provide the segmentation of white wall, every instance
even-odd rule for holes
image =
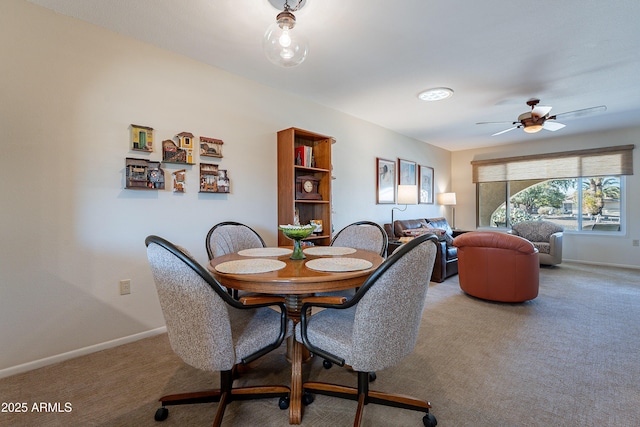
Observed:
[[[472,150],[461,151],[452,153],[452,178],[453,188],[457,195],[456,221],[459,228],[474,229],[476,224],[475,210],[476,202],[476,188],[472,181],[470,161],[477,160],[564,151],[631,144],[636,144],[633,155],[635,174],[626,177],[625,207],[626,231],[620,235],[603,235],[583,234],[567,232],[563,238],[563,258],[567,260],[638,268],[640,264],[640,247],[632,247],[632,240],[640,240],[640,198],[638,194],[640,187],[640,176],[638,169],[640,162],[640,152],[636,142],[640,140],[640,127],[613,131],[555,138],[548,140],[540,140],[527,144],[515,144]]]
[[[294,126],[335,137],[334,154],[334,203],[336,231],[354,220],[368,219],[381,223],[390,221],[391,205],[375,205],[375,157],[408,159],[435,168],[436,187],[444,191],[449,184],[450,153],[287,94],[273,90],[222,71],[19,0],[0,1],[0,131],[3,151],[0,162],[2,180],[0,221],[0,377],[156,332],[164,323],[145,256],[144,237],[154,233],[187,247],[201,262],[205,262],[204,238],[211,225],[224,220],[236,220],[253,226],[271,246],[276,244],[277,209],[276,190],[276,131]],[[160,160],[159,143],[183,131],[224,140],[222,166],[230,171],[231,195],[197,194],[198,166],[188,167],[186,194],[173,194],[169,187],[164,191],[123,190],[125,156]],[[156,152],[146,155],[129,151],[129,127],[131,123],[154,127]],[[396,218],[437,216],[445,212],[437,205],[418,205],[396,214]],[[132,295],[118,295],[118,280],[132,279]],[[178,167],[165,169],[167,178]]]

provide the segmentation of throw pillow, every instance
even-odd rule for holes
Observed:
[[[445,238],[449,237],[445,230],[441,229],[426,227],[419,227],[421,228],[407,229],[404,230],[404,235],[410,237],[416,237],[425,234],[429,234],[427,233],[433,234],[437,236],[439,241],[448,240]]]

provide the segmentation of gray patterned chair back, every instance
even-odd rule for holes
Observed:
[[[235,222],[222,222],[211,228],[207,234],[205,243],[208,256],[210,260],[217,257],[242,250],[247,249],[265,247],[265,242],[253,229],[243,224]]]
[[[416,343],[436,253],[435,241],[427,240],[406,253],[395,252],[400,258],[380,276],[375,281],[374,285],[365,293],[357,305],[354,319],[351,358],[347,363],[357,371],[377,371],[397,364],[400,360],[413,351]]]
[[[331,246],[347,247],[375,252],[384,257],[388,242],[387,234],[381,226],[373,222],[365,221],[361,221],[349,225],[344,228],[335,236],[331,242]]]
[[[152,242],[147,248],[148,258],[156,285],[162,311],[164,315],[171,347],[186,363],[197,368],[209,371],[222,371],[232,369],[235,363],[235,357],[228,310],[226,304],[196,272],[166,249]]]
[[[302,311],[301,328],[296,328],[296,339],[304,343],[311,351],[340,364],[345,363],[360,372],[371,372],[395,365],[414,349],[416,342],[436,252],[436,236],[422,235],[399,248],[373,272],[354,296],[343,304],[335,306],[328,305],[327,309],[311,316],[307,316],[307,304],[303,304]],[[307,336],[308,342],[302,334],[308,319]]]

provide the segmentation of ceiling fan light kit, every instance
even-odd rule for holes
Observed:
[[[299,0],[293,8],[289,6],[288,0],[284,0],[283,11],[276,16],[276,22],[270,25],[265,33],[263,40],[263,48],[268,59],[275,64],[284,67],[293,67],[299,65],[305,60],[309,50],[306,40],[293,30],[296,24],[296,19],[293,13],[305,5],[305,0]],[[278,7],[278,0],[269,0],[274,7]]]
[[[577,110],[551,116],[549,114],[552,108],[549,106],[542,106],[538,105],[541,100],[534,98],[527,100],[527,105],[531,106],[531,111],[523,113],[519,115],[517,121],[509,122],[479,122],[476,124],[485,124],[510,123],[514,126],[491,135],[497,136],[508,132],[515,129],[522,128],[527,133],[536,133],[544,129],[550,131],[557,131],[567,126],[554,120],[559,116],[568,117],[572,115],[577,116],[581,116],[590,113],[607,110],[605,105]]]

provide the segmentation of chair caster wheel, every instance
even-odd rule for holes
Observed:
[[[288,409],[290,405],[290,398],[288,397],[280,397],[279,402],[279,408],[282,410]]]
[[[437,424],[437,420],[435,416],[429,413],[427,413],[423,418],[423,423],[425,427],[435,427]]]
[[[377,376],[375,372],[369,372],[369,381],[372,382],[376,380]]]
[[[333,364],[328,360],[324,359],[326,360],[323,360],[323,366],[325,369],[329,369],[331,368]]]
[[[162,421],[166,420],[169,414],[169,412],[167,408],[165,407],[160,407],[156,412],[154,416],[155,421]]]
[[[306,406],[310,405],[314,400],[313,394],[305,392],[302,396],[302,403]]]

